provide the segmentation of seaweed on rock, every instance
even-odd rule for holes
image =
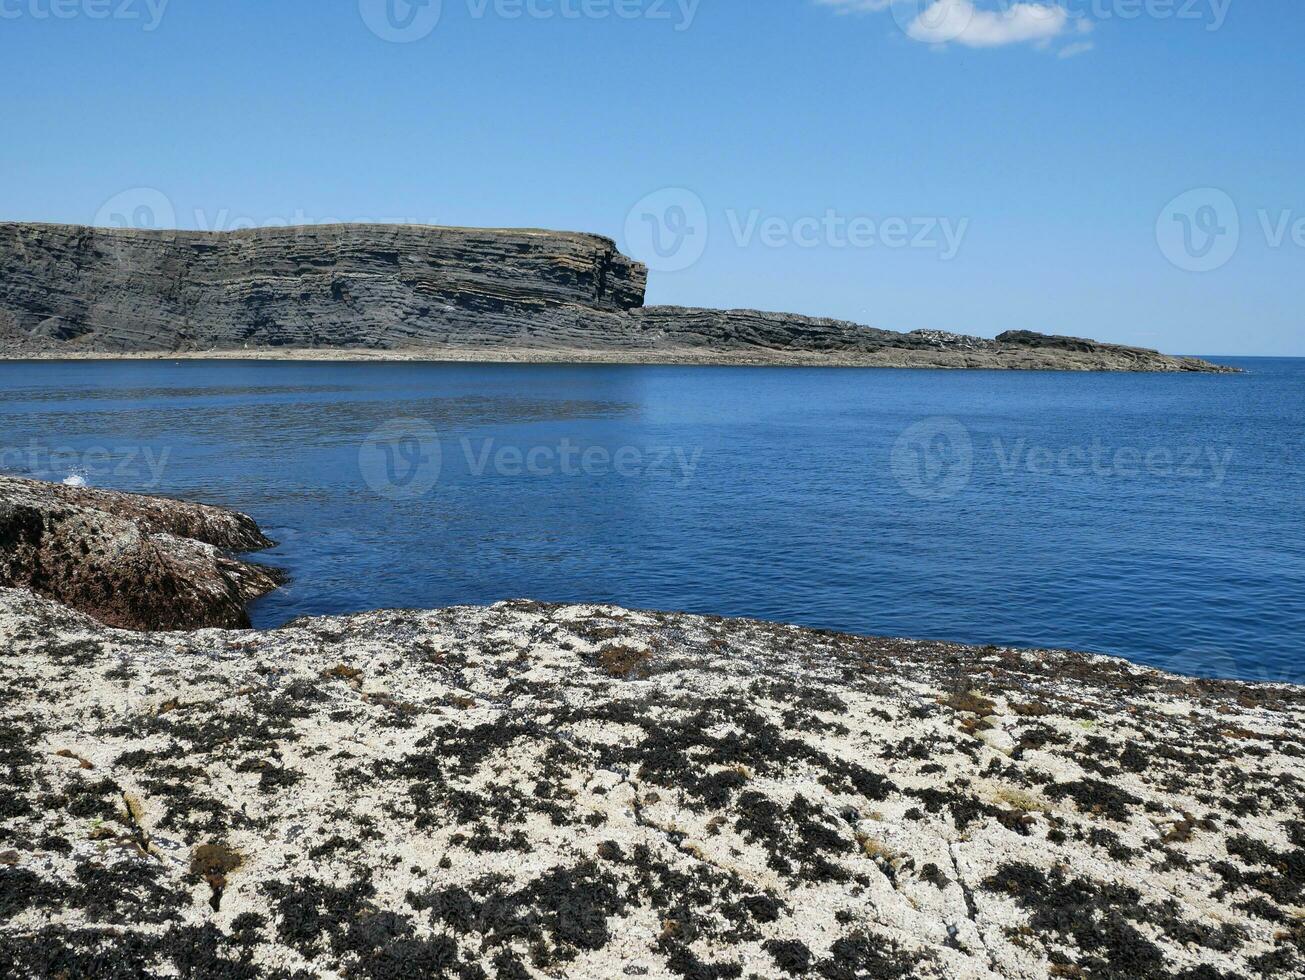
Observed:
[[[0,592],[0,975],[276,978],[627,976],[877,978],[1149,977],[1196,980],[1302,975],[1305,691],[1187,680],[1084,655],[873,639],[717,618],[531,603],[302,621],[269,633],[119,633],[23,589]]]

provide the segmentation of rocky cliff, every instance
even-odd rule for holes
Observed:
[[[931,331],[902,334],[839,321],[790,314],[643,306],[646,269],[621,254],[611,240],[591,235],[525,230],[480,230],[398,225],[346,225],[259,229],[227,233],[159,232],[3,222],[0,226],[0,357],[252,353],[258,356],[310,356],[343,351],[395,357],[703,363],[775,363],[1092,370],[1223,371],[1205,362],[1085,340],[1014,331],[992,340]]]
[[[159,498],[72,487],[0,476],[0,586],[21,586],[92,615],[105,624],[136,630],[250,626],[245,604],[275,588],[280,580],[276,572],[233,558],[227,553],[260,550],[272,545],[249,517],[220,508]]]
[[[4,977],[461,978],[751,978],[1013,980],[1077,977],[1219,980],[1299,976],[1305,971],[1305,694],[1299,689],[1194,681],[1090,656],[851,637],[752,622],[532,603],[299,621],[275,632],[121,633],[23,590],[0,590],[0,969]]]
[[[162,232],[0,223],[0,335],[37,345],[110,352],[296,347],[402,347],[417,344],[563,344],[578,337],[601,335],[618,313],[643,303],[645,268],[621,255],[611,241],[596,236],[536,231],[497,231],[393,225],[349,225],[270,228],[228,233]]]

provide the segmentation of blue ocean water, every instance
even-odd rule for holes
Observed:
[[[1248,373],[1216,376],[803,369],[228,362],[0,363],[0,471],[215,502],[249,512],[280,544],[259,559],[289,569],[293,582],[254,607],[256,625],[273,626],[299,615],[490,602],[514,596],[758,617],[855,632],[1091,650],[1194,673],[1272,680],[1305,680],[1305,359],[1226,359]]]

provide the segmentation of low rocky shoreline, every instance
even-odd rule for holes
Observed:
[[[335,977],[998,978],[1113,977],[1211,980],[1305,975],[1305,688],[1193,680],[1087,654],[865,638],[741,620],[528,602],[297,621],[275,631],[124,632],[24,588],[0,588],[0,974],[17,977]]]
[[[252,348],[120,353],[22,348],[6,359],[39,361],[134,360],[266,360],[316,362],[394,362],[534,364],[589,364],[748,367],[873,368],[896,369],[1238,374],[1241,370],[1192,358],[1174,358],[1141,349],[1128,354],[1109,351],[1071,351],[997,347],[990,350],[913,349],[894,347],[863,353],[755,349],[730,351],[713,351],[700,348],[675,348],[617,351],[575,348],[543,350],[509,347],[474,349],[448,345],[385,349],[337,348]]]

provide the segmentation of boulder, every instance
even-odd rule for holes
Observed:
[[[229,553],[260,550],[273,545],[247,516],[213,506],[0,476],[0,586],[20,586],[84,612],[105,624],[133,630],[167,630],[206,627],[249,628],[246,604],[278,587],[279,573],[232,557]]]

